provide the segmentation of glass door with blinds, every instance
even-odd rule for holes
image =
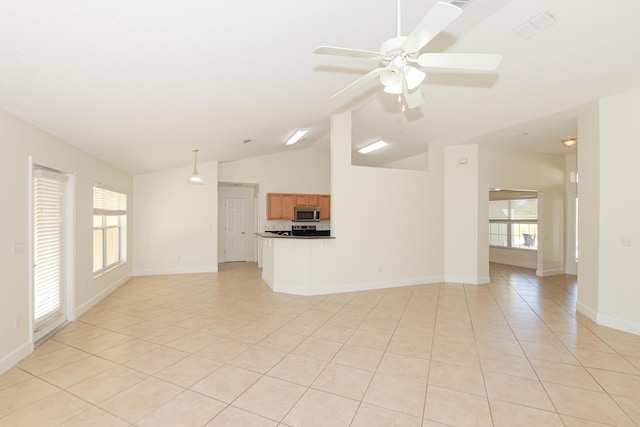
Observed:
[[[64,270],[65,212],[65,184],[67,180],[66,175],[48,170],[44,170],[36,167],[33,173],[33,257],[34,263],[33,270],[33,308],[34,342],[38,341],[66,321],[65,304]]]

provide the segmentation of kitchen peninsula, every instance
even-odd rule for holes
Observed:
[[[262,242],[262,278],[273,291],[301,295],[311,295],[319,293],[314,280],[314,270],[317,266],[313,262],[320,253],[331,249],[336,237],[328,236],[302,236],[280,235],[267,232],[263,233],[255,233]]]

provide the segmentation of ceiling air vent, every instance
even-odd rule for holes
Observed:
[[[472,2],[474,0],[451,0],[450,3],[451,4],[460,8],[465,8],[468,4]]]
[[[541,32],[544,31],[554,25],[558,20],[548,11],[544,11],[519,26],[513,30],[514,32],[524,39],[529,39],[537,35]]]

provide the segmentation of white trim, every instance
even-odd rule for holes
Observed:
[[[565,274],[565,272],[563,268],[554,268],[556,269],[541,270],[537,269],[536,272],[536,276],[541,277],[557,275],[561,274]]]
[[[268,286],[272,291],[276,291],[274,289],[274,285],[272,281],[264,274],[264,270],[261,276],[262,278],[262,279]]]
[[[188,274],[209,273],[214,273],[218,272],[218,267],[216,262],[215,267],[203,267],[191,268],[187,267],[183,268],[161,269],[143,270],[138,270],[133,272],[133,277],[143,276],[166,275]]]
[[[490,283],[490,277],[486,276],[482,277],[464,276],[450,276],[446,275],[444,279],[445,282],[449,283],[472,284],[476,285]]]
[[[263,274],[263,279],[268,286],[275,292],[306,296],[310,296],[352,292],[402,287],[407,286],[412,286],[441,283],[443,277],[439,276],[410,279],[379,282],[372,282],[348,284],[326,286],[313,288],[303,285],[298,286],[284,285],[275,285],[266,280]]]
[[[29,340],[7,355],[0,360],[0,375],[6,372],[13,367],[30,354],[32,353],[34,348],[33,341]]]
[[[581,302],[578,302],[576,307],[578,311],[596,323],[596,324],[608,327],[625,332],[640,335],[640,323],[626,320],[599,313]]]
[[[490,262],[520,267],[534,269],[537,267],[537,263],[535,260],[532,262],[521,261],[512,259],[504,258],[490,258]]]
[[[640,323],[617,318],[602,314],[598,314],[596,323],[601,325],[619,330],[633,334],[640,335]]]
[[[598,316],[597,311],[594,310],[590,307],[579,301],[578,301],[576,305],[576,307],[577,311],[581,313],[593,321],[597,323],[597,318]]]
[[[78,318],[118,288],[125,283],[132,277],[131,274],[127,274],[106,288],[98,294],[83,304],[76,308],[75,313],[76,318]]]

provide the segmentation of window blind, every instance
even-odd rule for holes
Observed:
[[[127,205],[127,198],[126,194],[121,193],[107,189],[96,184],[94,187],[93,196],[93,209],[94,215],[104,215],[113,216],[126,215]]]
[[[63,251],[63,210],[64,206],[63,189],[66,179],[65,175],[35,169],[33,182],[34,190],[33,218],[34,234],[34,316],[36,329],[54,316],[60,313],[62,309]]]

